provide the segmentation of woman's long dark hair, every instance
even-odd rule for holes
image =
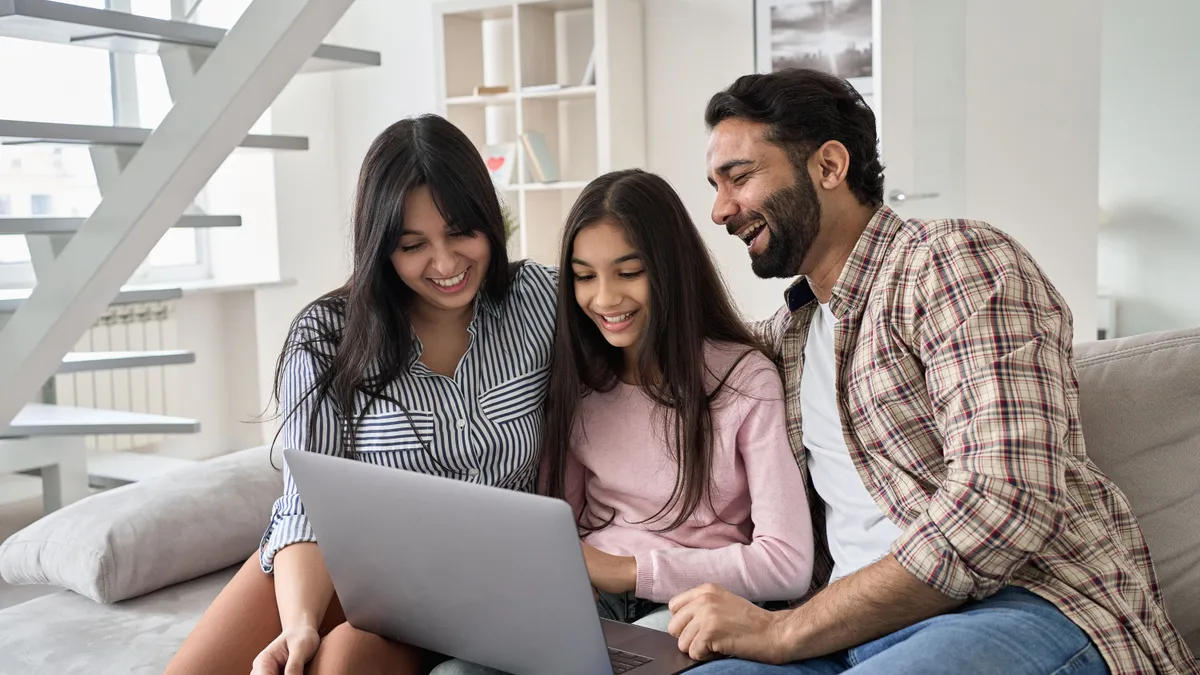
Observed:
[[[674,509],[679,512],[662,532],[677,528],[691,516],[706,496],[711,500],[713,427],[712,411],[730,373],[711,373],[705,358],[705,341],[721,341],[747,347],[740,359],[761,347],[737,312],[708,251],[676,191],[661,177],[637,169],[604,174],[586,186],[568,216],[562,241],[557,321],[544,433],[545,472],[541,484],[551,497],[565,498],[565,468],[580,399],[592,392],[611,391],[625,367],[623,351],[609,344],[595,324],[576,303],[572,270],[575,239],[581,230],[605,220],[621,225],[630,244],[641,256],[650,286],[649,317],[640,339],[636,369],[638,383],[665,412],[664,427],[677,467],[674,490],[659,512],[645,522],[659,520]],[[586,502],[577,516],[581,529],[594,532],[612,523],[612,516],[594,525]]]
[[[437,207],[451,231],[474,231],[487,238],[490,245],[489,269],[479,292],[496,302],[504,301],[516,267],[508,261],[504,217],[498,196],[480,153],[462,131],[440,116],[428,115],[398,121],[380,134],[368,150],[359,174],[353,218],[353,265],[349,281],[308,305],[292,322],[287,342],[277,361],[273,395],[279,405],[286,363],[294,355],[310,356],[315,366],[315,383],[301,395],[293,409],[282,412],[286,419],[302,407],[298,403],[311,398],[309,419],[305,420],[310,438],[317,433],[319,405],[330,400],[339,419],[344,451],[351,457],[355,454],[354,436],[363,416],[374,402],[383,398],[403,407],[402,403],[386,397],[385,388],[410,368],[415,356],[410,310],[415,294],[399,277],[390,259],[402,236],[405,199],[415,189],[427,185]],[[358,410],[355,399],[364,394],[367,404]]]

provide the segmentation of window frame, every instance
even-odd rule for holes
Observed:
[[[191,232],[195,242],[195,263],[179,265],[154,265],[145,260],[131,276],[129,282],[136,284],[151,284],[212,279],[213,269],[211,233],[207,228],[192,228]],[[133,54],[108,53],[111,88],[111,103],[113,110],[113,123],[118,126],[140,126],[137,90],[137,77]],[[0,288],[31,288],[36,285],[36,275],[31,261],[0,262]],[[105,0],[105,7],[111,10],[132,12],[131,0]],[[196,201],[202,201],[203,191],[196,196]]]

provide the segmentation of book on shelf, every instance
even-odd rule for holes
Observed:
[[[496,85],[492,86],[486,85],[479,85],[474,88],[474,96],[485,96],[502,94],[507,93],[511,90],[508,85]]]
[[[493,182],[498,187],[507,187],[512,183],[513,173],[513,168],[516,158],[516,143],[504,143],[490,144],[484,150],[484,160]]]
[[[556,182],[560,180],[559,171],[544,134],[535,130],[521,134],[521,140],[524,147],[526,160],[534,180],[543,183]]]

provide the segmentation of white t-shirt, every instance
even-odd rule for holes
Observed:
[[[827,538],[834,565],[831,582],[869,565],[886,555],[901,531],[883,513],[868,493],[849,455],[837,406],[834,341],[835,317],[827,304],[822,304],[814,314],[804,353],[805,358],[801,382],[801,406],[803,441],[808,451],[808,465],[815,488],[825,505]]]

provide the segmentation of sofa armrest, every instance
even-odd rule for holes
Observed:
[[[271,466],[269,448],[263,446],[207,460],[83,499],[43,518],[10,537],[0,547],[0,576],[10,584],[44,584],[68,589],[104,604],[136,597],[228,567],[249,557],[256,549],[269,520],[272,503],[282,494],[282,474]]]

